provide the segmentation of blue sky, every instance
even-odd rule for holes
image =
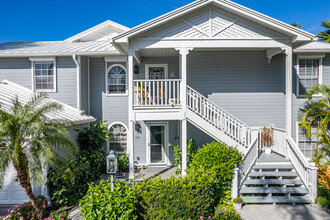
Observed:
[[[0,0],[0,43],[7,42],[36,41],[46,41],[63,40],[100,23],[106,20],[111,20],[129,27],[133,27],[144,22],[168,12],[189,3],[194,1],[191,0],[105,0],[20,0]],[[273,1],[263,0],[234,0],[235,2],[285,22],[288,23],[298,22],[303,25],[303,29],[315,34],[323,28],[320,25],[321,21],[330,19],[330,0],[314,2],[309,0],[277,0]]]

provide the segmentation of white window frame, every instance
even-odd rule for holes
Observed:
[[[105,80],[106,96],[128,96],[128,77],[127,68],[121,64],[117,63],[112,64],[111,66],[107,68],[108,62],[110,62],[106,60],[105,65]],[[126,78],[125,93],[109,93],[108,84],[108,74],[111,68],[116,67],[114,66],[119,66],[124,69],[124,70],[126,74]]]
[[[309,159],[305,154],[305,151],[301,150],[299,144],[299,140],[300,142],[299,137],[299,133],[300,135],[299,128],[299,123],[297,120],[296,125],[296,142],[299,149],[303,154],[303,155],[311,161],[312,157],[313,157],[314,151],[313,146],[311,146],[311,155]],[[317,144],[317,140],[316,142],[314,141],[310,141],[312,142],[315,142]]]
[[[165,79],[168,79],[168,64],[145,64],[145,79],[147,79],[148,81],[149,77],[149,68],[152,67],[163,67],[165,72]]]
[[[31,71],[32,87],[32,91],[37,92],[57,93],[57,71],[56,58],[54,57],[40,57],[34,58],[36,57],[30,57],[29,59],[31,62]],[[36,89],[35,70],[35,64],[38,63],[45,63],[47,62],[52,62],[54,66],[54,85],[54,89]]]
[[[111,127],[114,125],[119,124],[123,126],[124,126],[124,127],[126,130],[127,135],[126,138],[126,151],[121,151],[115,152],[120,154],[123,153],[121,154],[125,153],[128,154],[128,136],[129,132],[127,127],[124,123],[120,122],[116,121],[118,122],[115,122],[111,123],[108,127],[108,132],[110,132]],[[107,153],[110,152],[110,137],[109,140],[107,142]],[[109,134],[110,136],[110,133]]]
[[[318,85],[322,84],[323,74],[323,59],[325,56],[325,54],[298,54],[297,57],[296,70],[297,74],[296,87],[296,91],[297,97],[306,97],[306,95],[303,95],[299,93],[299,85],[300,75],[299,71],[300,67],[299,63],[300,59],[309,59],[314,60],[318,59],[319,61],[319,70]],[[323,96],[320,94],[316,94],[312,96],[316,98]]]

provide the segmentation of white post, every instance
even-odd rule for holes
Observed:
[[[187,122],[186,118],[187,102],[187,88],[187,56],[189,52],[189,48],[177,48],[177,49],[180,54],[180,62],[179,60],[180,66],[181,81],[180,88],[180,103],[182,107],[183,117],[181,129],[181,134],[182,154],[182,175],[184,176],[186,175],[187,163]]]
[[[232,182],[232,186],[231,195],[232,199],[237,198],[238,196],[238,176],[239,168],[235,167],[237,168],[234,168],[234,176]]]
[[[308,184],[309,184],[309,197],[312,201],[314,203],[317,196],[317,172],[318,168],[315,165],[315,163],[311,163],[309,168],[309,180],[310,180]]]
[[[292,137],[291,132],[292,134],[292,67],[292,47],[289,47],[285,49],[286,59],[286,131],[287,137]]]
[[[133,100],[133,95],[134,91],[133,84],[133,68],[134,70],[133,63],[134,51],[129,51],[128,60],[128,103],[129,111],[128,115],[129,117],[128,124],[129,122],[128,130],[128,134],[127,132],[128,137],[129,159],[129,178],[133,180],[135,176],[134,171],[134,121]]]

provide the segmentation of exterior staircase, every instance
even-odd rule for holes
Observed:
[[[302,181],[289,160],[282,156],[276,153],[268,154],[262,153],[255,163],[252,167],[245,180],[243,181],[241,189],[239,191],[239,195],[245,203],[312,203],[308,196],[309,192]]]
[[[258,134],[258,129],[254,129],[250,127],[231,114],[226,111],[216,104],[195,90],[188,86],[187,87],[187,120],[192,124],[216,140],[223,142],[231,146],[236,146],[240,152],[245,153],[247,152],[251,143],[253,139],[257,138]]]

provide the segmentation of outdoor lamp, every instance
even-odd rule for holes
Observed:
[[[134,74],[139,74],[139,67],[140,66],[136,65],[134,67]]]
[[[117,171],[118,165],[117,158],[114,152],[115,151],[110,151],[109,155],[107,157],[107,173],[110,174],[115,174]]]

